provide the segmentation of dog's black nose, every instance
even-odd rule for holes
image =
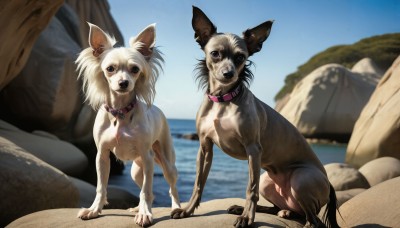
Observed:
[[[226,79],[230,79],[234,76],[234,72],[232,71],[226,71],[228,72],[224,72],[223,75]]]
[[[126,89],[128,87],[129,83],[129,81],[127,80],[122,80],[120,81],[119,82],[119,87],[122,89]]]

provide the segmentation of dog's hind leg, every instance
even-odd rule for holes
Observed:
[[[141,190],[142,189],[143,181],[143,174],[142,161],[140,157],[139,157],[132,162],[131,172],[131,176],[133,180],[138,186]],[[129,208],[128,211],[132,212],[136,212],[139,210],[139,206],[138,206],[134,208]]]
[[[291,190],[292,194],[297,201],[303,211],[307,221],[305,227],[326,227],[317,216],[322,206],[326,204],[329,200],[330,184],[327,178],[323,172],[316,168],[312,167],[305,167],[303,168],[298,168],[294,170],[290,179]]]
[[[171,206],[172,210],[180,207],[180,202],[178,192],[176,186],[178,174],[175,164],[175,154],[174,149],[172,145],[172,140],[168,140],[164,144],[166,145],[161,146],[161,142],[157,141],[153,146],[153,150],[155,151],[156,157],[156,161],[161,167],[163,171],[163,175],[170,187],[169,193],[171,198]]]

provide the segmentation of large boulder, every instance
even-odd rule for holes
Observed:
[[[44,132],[40,132],[33,134],[25,132],[6,122],[0,120],[0,137],[4,138],[12,142],[25,151],[33,155],[69,175],[78,176],[85,170],[88,164],[88,160],[84,153],[70,143],[60,140],[56,137]]]
[[[0,205],[0,227],[3,227],[12,221],[20,217],[37,211],[54,208],[77,207],[78,203],[79,195],[78,191],[65,174],[32,155],[28,153],[23,149],[10,141],[0,136],[0,194],[2,197]]]
[[[339,163],[331,163],[324,166],[327,173],[327,176],[330,182],[336,191],[340,191],[357,188],[361,188],[366,189],[370,187],[369,183],[363,175],[356,169],[347,164]]]
[[[392,157],[382,157],[373,160],[363,165],[359,170],[359,171],[366,179],[370,185],[371,186],[373,186],[390,179],[400,176],[400,160]]]
[[[110,12],[110,8],[109,4],[107,0],[87,0],[83,1],[79,0],[66,0],[65,2],[74,9],[77,14],[79,18],[80,42],[83,48],[88,47],[88,41],[89,27],[87,23],[88,22],[95,24],[106,31],[114,36],[117,42],[117,45],[124,45],[124,40],[122,34],[119,30],[117,25],[112,16]]]
[[[83,102],[80,96],[81,87],[77,79],[76,68],[75,61],[80,51],[80,47],[70,36],[63,23],[57,17],[53,17],[46,29],[41,33],[34,46],[30,56],[25,66],[19,75],[3,89],[0,94],[0,101],[3,107],[2,112],[6,120],[23,129],[29,131],[39,129],[54,133],[60,136],[64,134],[68,134],[69,126],[74,124],[81,108]],[[75,20],[76,27],[78,24],[78,20],[73,11],[64,10],[64,12],[70,16],[71,20]]]
[[[83,99],[81,91],[81,82],[77,78],[75,61],[80,51],[88,45],[89,22],[96,24],[116,37],[120,44],[124,44],[123,38],[109,10],[109,6],[107,0],[99,0],[77,1],[69,0],[60,8],[51,20],[43,15],[40,10],[47,12],[53,10],[55,3],[59,3],[56,8],[60,7],[60,1],[51,1],[51,4],[46,1],[39,1],[44,5],[29,3],[22,7],[33,7],[33,10],[38,10],[38,15],[43,17],[43,21],[38,28],[44,29],[44,22],[49,24],[36,41],[34,40],[39,34],[31,33],[24,49],[20,51],[23,56],[27,53],[28,61],[19,61],[18,65],[21,69],[14,75],[15,79],[4,87],[0,76],[0,89],[4,88],[0,93],[0,103],[3,107],[0,111],[0,117],[26,131],[41,130],[49,132],[64,140],[71,142],[83,148],[93,145],[92,129],[96,113],[87,105],[83,104]],[[9,6],[7,14],[17,15],[21,7]],[[9,56],[17,50],[13,44],[5,47],[12,47],[4,56],[8,60],[14,58]],[[17,34],[3,39],[12,40],[21,36]],[[14,25],[10,29],[17,27],[14,23],[7,22],[7,26]],[[37,12],[33,12],[33,21],[40,21],[35,19]],[[1,33],[0,38],[9,34],[5,32]],[[10,1],[21,5],[22,1]],[[30,43],[34,46],[30,54]],[[46,3],[49,8],[44,10]],[[7,65],[1,69],[8,69]],[[5,22],[10,18],[2,20]],[[55,10],[51,16],[55,14]]]
[[[282,102],[279,107],[280,113],[292,123],[306,137],[330,139],[340,141],[348,141],[356,121],[362,109],[367,102],[381,76],[379,72],[375,66],[371,66],[372,61],[367,59],[359,62],[354,68],[355,72],[337,64],[329,64],[319,67],[299,82],[288,97],[286,102]]]
[[[343,227],[399,227],[400,221],[400,194],[398,194],[400,187],[400,177],[397,177],[379,184],[357,195],[345,203],[340,208],[340,212],[341,216],[337,215],[339,224]],[[339,218],[343,217],[343,220]]]
[[[384,76],[380,81],[368,102],[363,109],[356,123],[350,140],[348,144],[345,161],[350,164],[356,167],[360,167],[366,163],[376,158],[387,156],[398,158],[400,159],[400,55],[394,62],[390,69],[386,72]]]
[[[29,56],[34,43],[39,35],[46,27],[50,20],[64,1],[60,0],[46,0],[36,1],[14,0],[12,1],[0,1],[0,26],[1,30],[0,35],[1,44],[0,53],[0,91],[22,70]]]
[[[104,210],[99,218],[90,220],[83,221],[75,217],[80,209],[54,209],[34,213],[23,217],[16,220],[7,226],[7,228],[30,226],[31,227],[120,227],[140,227],[134,223],[134,214],[125,210],[108,209]],[[171,208],[153,208],[153,213],[154,223],[151,227],[158,228],[170,227],[179,228],[193,228],[216,227],[233,227],[233,223],[237,216],[235,215],[227,214],[226,209],[233,204],[244,205],[244,199],[221,199],[219,200],[214,200],[202,203],[195,212],[195,215],[188,218],[175,220],[170,218]],[[303,227],[305,223],[279,218],[278,216],[261,213],[256,213],[255,220],[255,227]]]

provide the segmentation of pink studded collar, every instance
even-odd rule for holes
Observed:
[[[237,96],[240,94],[241,89],[241,85],[239,84],[234,90],[223,95],[219,96],[215,96],[208,94],[207,95],[208,97],[211,101],[219,103],[220,102],[227,102],[232,100]]]
[[[104,104],[104,107],[106,111],[110,113],[116,118],[123,119],[125,118],[125,114],[131,111],[134,107],[136,103],[136,97],[135,97],[132,102],[125,107],[121,109],[114,109],[112,108],[106,104]]]

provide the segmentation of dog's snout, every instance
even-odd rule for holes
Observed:
[[[225,71],[227,72],[223,72],[223,76],[227,79],[231,79],[234,75],[234,72],[232,71]]]
[[[126,89],[128,87],[129,83],[129,81],[127,80],[120,80],[118,84],[119,84],[120,89]]]

